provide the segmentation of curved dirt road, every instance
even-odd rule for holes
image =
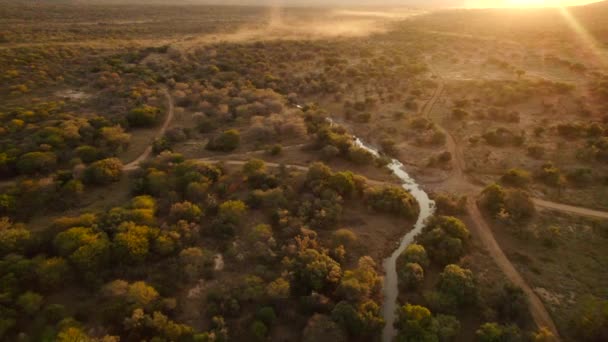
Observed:
[[[532,200],[536,206],[545,209],[558,211],[584,216],[604,219],[608,219],[608,212],[605,212],[586,208],[573,206],[554,202],[547,201],[540,199],[536,198],[532,198]]]
[[[167,114],[162,126],[156,134],[154,139],[159,139],[163,137],[168,127],[172,121],[174,117],[174,104],[173,99],[168,90],[163,87],[162,91],[167,101],[168,105]],[[146,148],[143,153],[131,162],[123,166],[123,170],[127,171],[134,170],[138,168],[140,163],[145,160],[149,158],[152,153],[153,143],[150,143]]]
[[[474,200],[467,198],[467,211],[474,224],[472,228],[498,266],[508,279],[517,286],[521,288],[528,298],[530,312],[535,322],[538,327],[546,327],[551,331],[555,338],[559,340],[559,334],[555,324],[543,303],[510,261],[506,256],[496,240],[492,231],[485,220]],[[454,169],[451,176],[445,182],[451,181],[454,184],[458,185],[458,190],[462,189],[465,195],[472,193],[476,195],[478,187],[470,182],[465,175],[466,165],[463,153],[452,134],[440,125],[437,125],[438,129],[446,135],[446,147],[453,157]],[[440,83],[434,95],[439,97],[445,87],[442,78],[433,71],[437,76]],[[428,119],[431,110],[437,99],[436,98],[428,108],[425,108],[424,113]],[[563,207],[554,203],[546,202],[556,208],[564,209]]]
[[[559,339],[558,331],[550,315],[546,309],[543,303],[537,295],[527,283],[506,256],[494,237],[491,229],[487,224],[474,200],[469,198],[467,201],[467,210],[470,217],[474,223],[473,228],[480,239],[496,263],[510,281],[517,286],[521,288],[528,298],[530,312],[535,322],[538,327],[545,327],[549,329],[555,337]]]

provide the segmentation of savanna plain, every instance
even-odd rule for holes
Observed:
[[[121,341],[304,341],[499,342],[608,341],[608,2],[560,8],[419,10],[403,8],[339,8],[124,4],[0,1],[0,341],[116,342]]]

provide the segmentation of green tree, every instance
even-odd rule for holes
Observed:
[[[0,218],[0,257],[10,253],[18,253],[22,254],[29,249],[33,242],[33,238],[31,232],[25,228],[25,226],[18,224],[14,225],[10,223],[7,218]]]
[[[303,332],[302,342],[346,342],[346,337],[341,328],[326,315],[316,314],[309,319]]]
[[[199,222],[202,215],[202,211],[197,205],[187,201],[183,202],[172,204],[170,211],[169,216],[172,222],[176,222],[182,220],[189,222]]]
[[[477,341],[482,342],[517,342],[521,341],[521,333],[518,327],[514,325],[504,326],[497,323],[484,323],[476,332],[476,337]]]
[[[603,299],[590,295],[584,295],[578,302],[572,316],[572,326],[576,335],[583,341],[603,341],[608,340],[608,300]]]
[[[367,201],[372,208],[377,211],[385,212],[409,218],[414,218],[418,215],[419,207],[417,202],[412,195],[403,188],[394,186],[394,187],[373,188],[367,191],[366,196]]]
[[[346,301],[341,301],[333,308],[331,315],[332,320],[339,324],[352,338],[372,338],[380,333],[385,322],[381,316],[379,307],[374,301],[367,301],[360,304],[358,308]]]
[[[91,163],[99,159],[102,154],[96,147],[91,146],[87,145],[77,147],[74,151],[74,154],[79,158],[85,163]]]
[[[447,315],[440,315],[442,314],[436,316],[437,324],[439,328],[438,333],[440,341],[453,341],[458,335],[461,329],[461,325],[457,318],[453,316]]]
[[[328,183],[329,187],[336,191],[341,195],[347,197],[353,194],[355,187],[354,176],[352,172],[347,171],[345,172],[339,172],[335,173],[329,177]]]
[[[207,269],[212,267],[212,260],[208,252],[203,251],[203,249],[196,247],[190,247],[182,250],[179,255],[179,260],[181,265],[183,269],[183,273],[191,280],[200,279],[201,274]]]
[[[256,314],[256,318],[258,319],[268,326],[272,325],[276,319],[276,315],[275,310],[271,307],[268,306],[260,308]]]
[[[472,272],[470,270],[461,268],[457,265],[452,264],[446,266],[440,276],[439,287],[440,294],[447,298],[447,303],[453,303],[457,307],[468,305],[475,302],[477,296],[476,287]]]
[[[401,285],[408,289],[416,289],[421,285],[424,280],[424,270],[420,264],[414,263],[407,263],[398,269],[398,274]]]
[[[288,298],[290,293],[290,283],[286,280],[281,277],[276,279],[267,285],[266,290],[267,295],[272,299],[276,300]]]
[[[52,152],[30,152],[22,155],[18,160],[16,166],[20,173],[25,174],[33,174],[41,172],[47,173],[52,171],[56,168],[57,162],[57,156]]]
[[[422,306],[414,305],[408,303],[398,309],[398,317],[395,323],[395,326],[398,332],[396,339],[396,341],[403,342],[438,342],[439,340],[437,335],[438,331],[437,321],[433,319],[430,311],[426,308]]]
[[[105,185],[110,183],[119,181],[122,175],[123,167],[122,163],[119,159],[115,158],[109,158],[94,162],[85,169],[84,174],[84,179],[85,183],[90,184],[101,185]]]
[[[100,270],[109,261],[110,251],[110,243],[106,234],[92,228],[78,227],[74,227],[57,234],[53,242],[55,248],[60,255],[67,257],[70,262],[80,271],[91,275]]]
[[[531,179],[530,173],[524,170],[514,168],[509,170],[508,172],[501,177],[501,182],[507,185],[517,187],[521,187],[521,188],[525,187],[530,183]]]
[[[222,133],[218,136],[213,139],[211,139],[207,145],[207,149],[217,151],[229,152],[234,150],[239,147],[240,141],[240,134],[238,130],[230,129],[232,130],[227,130]]]
[[[265,341],[267,337],[268,332],[268,328],[267,327],[263,322],[256,320],[251,324],[250,329],[251,334],[257,342],[258,341]]]
[[[416,263],[424,267],[428,266],[429,262],[428,256],[423,246],[418,244],[410,244],[399,257],[405,263]]]
[[[127,119],[131,127],[147,127],[155,125],[158,121],[160,116],[160,110],[159,108],[147,105],[142,105],[131,110],[127,115]]]
[[[342,271],[339,264],[325,253],[314,249],[306,249],[299,252],[293,260],[289,260],[289,264],[292,272],[292,278],[291,287],[298,290],[302,293],[307,294],[313,291],[321,291],[338,284],[342,275]]]
[[[378,289],[381,281],[375,270],[375,263],[371,257],[368,256],[359,258],[358,268],[354,270],[345,271],[337,290],[337,293],[352,302],[358,302],[368,298]]]
[[[42,259],[38,264],[36,270],[38,281],[43,288],[51,290],[56,289],[66,283],[71,271],[71,270],[66,260],[60,257],[51,257],[53,258]]]
[[[417,242],[425,248],[431,260],[440,264],[445,265],[459,260],[464,254],[468,248],[470,239],[470,234],[467,228],[462,221],[454,217],[446,216],[434,216],[429,221],[421,233],[417,238]]]
[[[24,312],[28,315],[31,316],[35,315],[40,310],[43,301],[43,297],[39,294],[32,292],[28,291],[21,295],[17,300],[17,304],[20,308]]]
[[[349,229],[343,228],[337,230],[333,232],[332,237],[333,245],[337,246],[341,245],[348,248],[354,247],[358,240],[356,233]]]
[[[227,201],[221,204],[219,207],[218,217],[224,222],[235,224],[239,224],[242,218],[247,211],[247,207],[240,199],[235,201]]]
[[[242,170],[244,174],[248,177],[250,177],[258,173],[262,173],[265,172],[266,166],[264,161],[259,159],[250,159],[250,160],[246,162],[243,166]]]
[[[150,251],[151,240],[158,235],[158,232],[146,226],[138,226],[131,222],[125,222],[119,226],[119,232],[114,237],[114,248],[116,259],[125,262],[135,264],[145,261]]]
[[[531,335],[531,342],[556,342],[557,340],[553,334],[549,329],[545,327],[541,327],[537,332],[533,332]]]

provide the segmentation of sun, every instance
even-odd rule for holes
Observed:
[[[479,7],[510,8],[525,8],[548,7],[556,7],[574,5],[580,5],[588,3],[593,2],[592,0],[470,0],[465,2],[465,7]]]
[[[533,0],[507,0],[505,4],[506,7],[540,7],[547,6],[549,2],[555,2],[555,1]]]

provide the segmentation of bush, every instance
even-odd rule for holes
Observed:
[[[572,327],[576,336],[582,341],[604,341],[608,340],[608,300],[590,295],[585,295],[581,298],[580,298],[572,315]]]
[[[420,264],[414,263],[407,263],[398,269],[398,274],[400,285],[407,289],[416,289],[421,285],[424,280],[424,270]]]
[[[155,125],[158,121],[160,114],[160,109],[156,107],[145,105],[132,109],[127,115],[127,121],[131,127],[147,127]]]
[[[95,147],[87,145],[77,147],[74,152],[76,156],[82,160],[82,162],[87,163],[87,164],[95,161],[98,160],[101,155],[101,152]]]
[[[366,195],[367,203],[375,210],[385,212],[409,218],[415,218],[418,214],[419,210],[418,203],[411,194],[402,188],[398,187],[383,187],[385,188],[378,189],[374,188],[367,191]]]
[[[179,203],[172,204],[170,211],[169,216],[172,222],[177,222],[181,220],[184,220],[188,222],[199,222],[202,214],[202,211],[197,205],[187,201]]]
[[[593,171],[588,168],[577,168],[567,174],[567,178],[569,182],[577,186],[581,187],[589,185],[593,182]]]
[[[434,216],[429,221],[417,239],[417,242],[424,247],[431,260],[443,265],[458,261],[465,253],[469,245],[470,235],[469,231],[463,222],[454,217],[444,216]]]
[[[215,151],[219,151],[228,152],[235,150],[239,146],[240,142],[240,133],[236,130],[232,129],[223,132],[218,136],[210,140],[207,145],[207,149]]]
[[[355,146],[351,146],[348,150],[348,159],[354,163],[358,164],[359,165],[367,165],[371,164],[374,160],[374,155],[372,154],[368,151],[360,147]]]
[[[1,218],[0,221],[0,257],[10,253],[16,253],[21,254],[27,251],[33,241],[31,232],[22,225],[11,225],[9,221],[5,218]]]
[[[357,236],[355,233],[348,229],[337,229],[333,234],[333,238],[334,244],[338,246],[342,245],[346,247],[350,247],[354,245],[357,241]]]
[[[446,266],[440,276],[439,289],[439,293],[443,298],[442,303],[444,303],[451,307],[442,308],[442,310],[447,310],[454,311],[458,308],[475,303],[477,296],[475,283],[472,272],[470,270],[461,268],[457,265],[452,264]]]
[[[56,168],[57,164],[57,158],[54,152],[30,152],[22,155],[18,160],[16,166],[20,173],[25,174],[32,174],[40,172],[44,172],[47,173],[52,171]]]
[[[505,174],[501,177],[501,182],[504,184],[516,187],[526,187],[530,183],[531,177],[528,171],[518,169],[511,169]]]
[[[268,328],[267,327],[263,322],[255,320],[252,324],[250,328],[251,337],[252,335],[256,341],[265,341],[267,337],[268,332]]]
[[[410,244],[399,257],[400,261],[404,263],[416,263],[424,267],[428,266],[429,262],[428,257],[426,251],[422,245],[416,244]]]
[[[437,214],[442,215],[446,215],[451,216],[458,215],[462,214],[466,212],[466,205],[467,197],[465,196],[459,198],[455,196],[447,194],[438,194],[434,199],[436,206],[437,210]]]
[[[86,184],[105,185],[110,183],[119,181],[122,175],[123,168],[123,164],[119,159],[115,158],[108,158],[93,163],[86,168],[84,172],[84,181]]]
[[[541,166],[540,170],[536,176],[544,183],[549,186],[558,187],[563,185],[563,177],[560,170],[551,163],[546,163]]]
[[[528,193],[518,189],[505,190],[497,184],[489,185],[482,193],[481,205],[493,216],[507,223],[520,223],[533,217],[536,211],[535,206]]]
[[[521,340],[521,333],[518,327],[514,325],[506,326],[501,325],[497,323],[484,323],[476,332],[476,340],[480,342],[502,342],[504,341],[509,342],[513,341],[513,342]]]
[[[462,120],[470,116],[470,114],[466,111],[460,108],[454,108],[452,112],[452,117],[456,120]]]

